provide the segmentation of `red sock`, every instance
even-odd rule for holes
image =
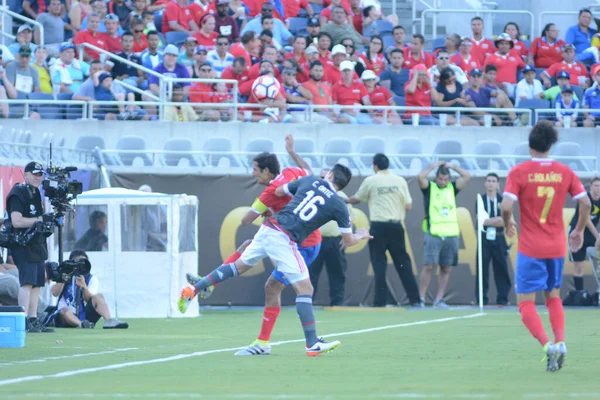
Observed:
[[[280,312],[280,307],[265,307],[264,311],[262,324],[260,333],[258,337],[259,340],[270,341],[270,337],[277,319]]]
[[[550,298],[545,302],[548,308],[550,321],[555,338],[555,342],[564,342],[564,330],[565,322],[564,311],[561,299],[559,298]]]
[[[519,310],[522,316],[522,321],[534,338],[538,340],[542,346],[549,342],[548,336],[545,331],[541,320],[537,312],[534,301],[530,300],[519,303]]]

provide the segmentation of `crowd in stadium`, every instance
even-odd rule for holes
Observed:
[[[518,125],[527,124],[526,116],[510,111],[493,113],[474,110],[478,108],[552,108],[556,126],[596,126],[600,121],[600,112],[586,112],[580,109],[600,109],[600,92],[597,88],[600,37],[592,27],[592,13],[586,9],[580,11],[577,23],[568,29],[563,40],[556,26],[550,23],[543,27],[539,37],[524,41],[517,23],[510,22],[493,39],[484,37],[484,21],[479,17],[470,18],[471,36],[449,33],[442,47],[427,52],[425,38],[417,33],[408,38],[404,27],[397,25],[397,15],[384,15],[378,0],[198,0],[190,3],[186,0],[123,0],[103,1],[22,0],[22,14],[44,26],[44,46],[40,46],[40,29],[24,24],[16,28],[16,42],[1,48],[3,69],[0,73],[0,99],[43,99],[38,92],[65,100],[99,101],[128,100],[154,101],[161,95],[158,77],[80,45],[88,43],[168,77],[237,80],[237,94],[231,84],[181,82],[168,91],[171,100],[190,104],[165,108],[164,119],[175,121],[203,121],[232,120],[233,108],[215,105],[237,101],[245,103],[263,103],[267,109],[240,109],[238,118],[260,122],[328,122],[370,124],[375,123],[403,124],[417,121],[421,125],[439,125],[442,118],[439,112],[421,109],[398,112],[360,106],[453,107],[474,108],[457,114],[444,111],[443,124],[454,125],[458,114],[462,125]],[[95,105],[94,117],[100,119],[158,119],[158,107],[122,103],[118,107]],[[261,75],[272,75],[280,81],[281,91],[275,99],[257,100],[252,91],[252,83]],[[4,117],[18,118],[23,116],[23,110],[9,110],[8,104],[2,102],[0,111]],[[306,105],[320,106],[306,113]],[[40,118],[39,114],[32,112],[29,118]],[[77,59],[83,51],[83,63]]]

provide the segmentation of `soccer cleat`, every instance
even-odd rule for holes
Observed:
[[[240,350],[234,354],[237,356],[242,356],[263,355],[271,355],[271,347],[267,342],[256,340],[245,349]]]
[[[192,286],[186,286],[181,290],[180,297],[177,304],[178,308],[181,313],[185,313],[191,302],[194,299],[196,294],[195,295],[196,289]]]
[[[335,349],[341,345],[341,341],[325,342],[322,338],[316,343],[310,347],[306,348],[306,352],[307,356],[311,357],[315,357],[321,354],[329,352]]]
[[[558,348],[554,343],[549,342],[544,346],[545,356],[541,361],[546,361],[547,367],[547,372],[556,372],[559,368],[558,364],[559,352]]]
[[[202,277],[198,275],[190,273],[186,273],[186,279],[189,284],[193,286],[195,286],[198,281],[202,279]],[[209,298],[212,293],[215,287],[211,285],[198,293],[199,297],[204,299]]]
[[[564,363],[567,352],[567,348],[565,343],[564,342],[560,342],[555,345],[557,346],[559,355],[557,360],[558,368],[559,369],[561,369]]]
[[[433,307],[436,308],[444,309],[448,309],[451,308],[447,304],[444,299],[440,298],[441,299],[437,299],[433,304]]]

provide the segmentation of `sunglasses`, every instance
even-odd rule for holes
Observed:
[[[442,60],[449,60],[449,57],[437,57],[437,59]]]
[[[344,47],[354,48],[354,45],[352,44],[343,44]]]
[[[143,30],[134,30],[135,33],[143,33]]]
[[[203,72],[210,73],[212,70],[211,69],[201,68],[200,71]]]
[[[230,43],[226,42],[217,42],[216,44],[219,46],[226,46]]]

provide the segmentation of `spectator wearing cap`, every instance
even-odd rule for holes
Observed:
[[[292,105],[303,105],[305,106],[311,103],[312,99],[312,93],[302,85],[304,84],[298,82],[296,69],[292,68],[284,68],[281,75],[285,99],[288,106],[288,113],[293,117],[293,121],[298,122],[307,122],[307,118],[306,107],[295,107]]]
[[[70,43],[66,42],[61,45],[60,49],[59,58],[50,66],[50,77],[51,75],[53,85],[60,86],[60,93],[72,93],[76,92],[90,72],[90,68],[88,64],[75,59],[75,46]]]
[[[66,23],[61,15],[62,9],[62,4],[61,0],[50,0],[48,6],[47,12],[42,13],[37,16],[36,21],[40,23],[43,27],[44,33],[44,44],[51,56],[57,55],[60,44],[64,41],[65,35],[65,31],[72,31],[73,29],[70,24]],[[39,27],[36,27],[34,34],[34,39],[36,43],[40,44],[40,38]]]
[[[513,44],[510,54],[514,56],[519,57],[525,62],[528,60],[528,50],[525,44],[519,40],[520,36],[520,29],[517,23],[513,22],[509,22],[505,24],[503,32],[509,35],[512,40]]]
[[[518,107],[522,99],[544,99],[544,89],[541,83],[536,77],[536,69],[531,65],[527,65],[522,69],[523,77],[517,84],[515,97],[516,99],[515,106]]]
[[[179,32],[185,32],[191,35],[194,32],[198,31],[198,26],[195,20],[195,15],[189,10],[187,5],[188,1],[186,0],[176,0],[168,3],[164,10],[162,24],[162,33],[165,34],[172,31]]]
[[[325,80],[331,84],[332,86],[337,83],[342,79],[341,63],[347,60],[348,58],[345,47],[339,43],[338,45],[334,46],[331,53],[331,61],[325,65]],[[355,71],[353,78],[355,80],[359,79],[359,77]],[[323,62],[319,57],[319,61]]]
[[[142,70],[120,61],[115,61],[114,65],[110,71],[114,80],[115,79],[124,82],[132,86],[143,90],[147,89],[147,85],[145,81],[145,76]],[[133,52],[134,37],[132,33],[126,31],[121,37],[121,42],[123,51],[116,54],[118,56],[136,65],[141,65],[141,58]],[[131,92],[131,90],[126,88],[127,93]]]
[[[91,77],[94,84],[94,100],[99,101],[112,101],[116,100],[112,88],[113,79],[110,73],[102,71],[99,71]],[[118,108],[108,105],[94,105],[93,117],[99,120],[117,120],[117,112]]]
[[[321,27],[321,33],[328,33],[333,39],[333,45],[340,44],[342,40],[348,38],[352,39],[355,45],[355,48],[359,48],[364,43],[368,43],[368,39],[362,37],[351,24],[347,23],[347,12],[342,6],[334,6],[332,10],[332,16],[331,21]]]
[[[93,12],[99,16],[100,20],[97,31],[101,33],[106,33],[107,29],[105,23],[105,19],[108,13],[107,3],[103,0],[93,0],[92,3],[92,8]],[[88,14],[82,22],[80,30],[86,30],[88,23],[90,14]],[[118,35],[123,35],[124,31],[119,22],[117,30]],[[114,14],[116,18],[117,22],[119,17]]]
[[[133,22],[131,26],[134,40],[133,48],[132,50],[134,54],[140,55],[148,47],[146,34],[144,32],[144,26],[143,21],[138,19]]]
[[[553,105],[557,97],[560,93],[565,86],[569,85],[570,79],[570,74],[566,70],[562,70],[556,75],[556,79],[557,85],[545,90],[544,95],[544,99],[549,100]],[[577,99],[576,95],[573,96]]]
[[[579,10],[578,24],[568,28],[565,37],[565,42],[571,44],[575,47],[575,52],[578,54],[591,46],[592,37],[596,34],[596,30],[590,27],[592,18],[592,14],[590,10],[586,8]]]
[[[187,68],[177,62],[179,52],[178,51],[176,46],[172,45],[167,45],[164,50],[163,62],[153,69],[154,71],[163,75],[174,78],[190,78],[190,74]],[[156,95],[160,95],[160,91],[158,78],[153,75],[149,75],[149,90]],[[190,84],[186,82],[187,83],[181,83],[187,93]]]
[[[307,47],[308,43],[307,42],[307,37],[299,35],[295,37],[292,44],[293,50],[285,54],[284,59],[294,58],[299,64],[305,64],[307,60],[306,59],[305,51]]]
[[[106,32],[101,32],[100,35],[106,43],[106,50],[112,53],[117,53],[122,51],[121,36],[122,36],[119,32],[120,24],[117,15],[113,14],[107,14],[104,21]]]
[[[438,95],[433,87],[428,74],[426,65],[422,64],[418,64],[410,70],[409,79],[404,88],[405,96],[405,103],[406,107],[431,107],[434,96]],[[419,114],[419,125],[439,125],[439,121],[433,116],[430,110],[412,110],[408,109],[405,113],[404,118],[411,118],[413,114]]]
[[[473,45],[471,39],[467,38],[462,38],[458,53],[450,57],[450,63],[455,65],[461,69],[467,76],[471,70],[476,68],[481,70],[481,64],[471,53]]]
[[[78,47],[78,52],[83,52],[83,58],[85,62],[94,59],[100,59],[100,52],[81,46],[84,42],[95,46],[101,49],[108,50],[106,39],[98,30],[100,22],[100,16],[94,12],[87,17],[89,25],[86,30],[82,30],[77,33],[73,41]]]
[[[248,67],[253,64],[251,59],[258,56],[259,52],[260,45],[260,41],[257,34],[253,31],[249,31],[242,34],[241,41],[232,45],[228,51],[235,57],[242,57],[246,60],[246,64]]]
[[[308,0],[282,0],[286,16],[286,18],[294,18],[299,17],[301,8],[302,10],[303,8],[310,19],[314,16],[314,12]]]
[[[586,90],[582,104],[582,108],[585,109],[600,110],[600,88],[598,84],[600,81],[600,67],[593,67],[592,70],[592,77],[595,81],[595,84],[590,88]],[[593,111],[586,114],[583,119],[583,127],[595,127],[596,125],[600,125],[600,111]]]
[[[436,57],[436,65],[432,66],[428,71],[431,81],[435,83],[439,82],[440,74],[443,69],[448,68],[452,70],[455,75],[456,79],[462,86],[469,82],[463,70],[454,64],[450,64],[450,54],[446,50],[442,49],[438,53]]]
[[[52,94],[53,92],[52,84],[46,59],[48,58],[48,52],[44,46],[38,46],[34,54],[34,61],[30,65],[37,70],[40,83],[40,91],[43,93]]]
[[[262,17],[276,18],[274,20],[273,38],[279,43],[286,46],[293,37],[291,33],[285,26],[281,19],[274,15],[274,10],[273,5],[268,2],[263,2],[261,6],[259,5],[260,1],[258,1],[254,4],[261,7],[260,15],[248,22],[242,31],[242,35],[250,31],[257,33],[262,31]],[[256,14],[251,14],[252,16]]]
[[[152,69],[163,63],[163,52],[159,48],[160,39],[158,33],[155,31],[150,31],[146,34],[147,38],[147,48],[140,55],[140,57],[142,64],[145,68]]]
[[[528,63],[533,65],[537,68],[547,68],[556,63],[560,63],[562,60],[561,49],[566,43],[562,40],[558,38],[559,31],[557,25],[550,23],[545,25],[542,31],[541,37],[536,38],[531,44],[529,52],[529,59]]]
[[[219,34],[227,37],[228,41],[231,43],[239,41],[240,36],[238,24],[236,20],[229,14],[229,0],[217,0],[217,12],[215,16],[215,31]]]
[[[37,46],[37,45],[32,42],[33,36],[33,30],[30,26],[26,25],[21,25],[18,29],[16,38],[16,42],[9,45],[8,48],[13,57],[17,57],[19,50],[22,46],[29,46],[33,52]]]
[[[365,53],[361,53],[359,57],[364,64],[366,69],[374,72],[378,77],[387,66],[387,61],[383,53],[383,41],[380,36],[374,35],[376,36],[371,37],[368,48]]]
[[[484,80],[483,71],[479,69],[472,69],[469,74],[469,86],[465,91],[465,95],[469,96],[477,108],[514,108],[512,103],[505,92],[498,87],[490,84]],[[517,125],[519,120],[514,112],[507,112],[508,120],[506,122],[512,125]],[[495,126],[503,126],[505,121],[501,118],[501,114],[491,113]],[[475,112],[473,118],[483,125],[484,121],[482,116],[489,113]],[[495,66],[491,65],[486,68],[486,75],[493,75],[495,80]]]
[[[312,97],[312,104],[320,106],[332,105],[333,103],[331,88],[331,85],[324,81],[325,69],[322,63],[317,60],[313,60],[307,68],[309,71],[309,79],[303,83],[303,87],[311,93]],[[331,113],[331,108],[318,108],[312,112],[310,121],[328,123],[333,121],[329,117],[334,117]]]
[[[560,95],[555,99],[554,108],[556,109],[555,118],[555,127],[566,127],[567,120],[564,117],[570,117],[570,127],[578,127],[578,111],[580,107],[579,101],[573,98],[573,89],[567,84],[562,90]]]
[[[393,48],[389,53],[390,65],[383,71],[379,77],[380,79],[379,83],[381,87],[391,90],[396,96],[405,96],[404,87],[409,78],[409,71],[403,68],[404,62],[404,52],[398,48]]]
[[[218,35],[216,42],[216,50],[212,50],[208,52],[207,57],[207,61],[212,67],[217,77],[221,77],[223,71],[228,67],[232,65],[234,60],[234,56],[227,51],[229,47],[229,40],[227,36],[223,35]]]
[[[354,80],[355,72],[353,63],[347,60],[340,64],[342,79],[332,86],[332,98],[334,103],[343,106],[354,106],[354,109],[342,109],[337,121],[338,123],[363,124],[370,124],[372,120],[369,114],[360,112],[360,105],[370,106],[371,102],[369,98],[369,94],[363,83]]]
[[[373,106],[380,106],[385,107],[390,106],[394,107],[396,105],[391,94],[388,89],[378,85],[378,78],[374,71],[366,70],[361,74],[361,80],[369,94],[369,98]],[[368,112],[374,122],[381,124],[386,121],[385,112],[387,115],[387,123],[394,125],[403,125],[401,118],[395,110],[370,110]]]
[[[179,53],[178,59],[178,63],[186,67],[191,70],[194,63],[194,57],[196,53],[196,49],[198,46],[198,42],[195,36],[190,36],[185,39],[183,47],[185,49]],[[201,47],[207,52],[205,46]]]
[[[483,36],[484,22],[482,18],[478,16],[471,18],[471,25],[472,35],[470,38],[473,45],[472,54],[475,58],[480,64],[480,65],[484,65],[486,59],[489,55],[493,54],[495,50],[495,46],[493,42]]]
[[[570,44],[565,44],[562,49],[562,56],[563,60],[560,62],[552,64],[549,68],[542,72],[541,77],[545,87],[548,88],[552,87],[551,78],[557,76],[558,71],[568,71],[571,85],[578,85],[585,88],[589,86],[589,75],[585,66],[581,63],[574,61],[575,57],[575,50],[574,46]]]
[[[315,43],[315,39],[319,40],[318,39],[319,34],[321,29],[320,24],[318,17],[314,16],[313,17],[308,19],[308,21],[306,31],[308,35],[307,42],[308,40],[308,45]]]
[[[198,42],[198,45],[203,45],[209,50],[215,49],[216,44],[216,40],[219,34],[215,32],[215,28],[216,24],[214,16],[210,14],[206,14],[199,20],[200,28],[198,32],[194,32],[192,36],[195,37]]]
[[[95,101],[95,87],[93,77],[96,74],[103,71],[103,65],[101,61],[97,60],[92,60],[90,64],[89,78],[84,81],[73,95],[72,99],[82,101]],[[124,88],[113,80],[112,87],[112,93],[117,101],[125,101],[125,92]]]
[[[194,58],[194,63],[192,67],[188,67],[189,72],[190,70],[191,75],[194,79],[198,78],[200,74],[199,69],[203,64],[207,63],[208,57],[208,51],[205,46],[198,46],[195,53]]]
[[[498,50],[493,54],[487,57],[484,65],[484,69],[487,65],[494,65],[497,69],[497,81],[504,85],[510,98],[513,97],[516,83],[517,74],[517,70],[523,68],[525,64],[521,57],[515,55],[511,55],[510,51],[514,46],[512,38],[507,33],[501,33],[495,41],[495,44]]]
[[[22,46],[19,50],[16,60],[9,63],[6,68],[6,75],[8,79],[14,86],[17,92],[26,95],[28,95],[33,92],[40,92],[40,82],[37,70],[30,65],[32,52],[29,46]]]
[[[419,65],[424,65],[428,68],[432,67],[435,63],[434,56],[424,51],[425,38],[420,34],[413,34],[411,41],[410,46],[404,49],[404,66],[407,70],[411,70],[414,66]]]

